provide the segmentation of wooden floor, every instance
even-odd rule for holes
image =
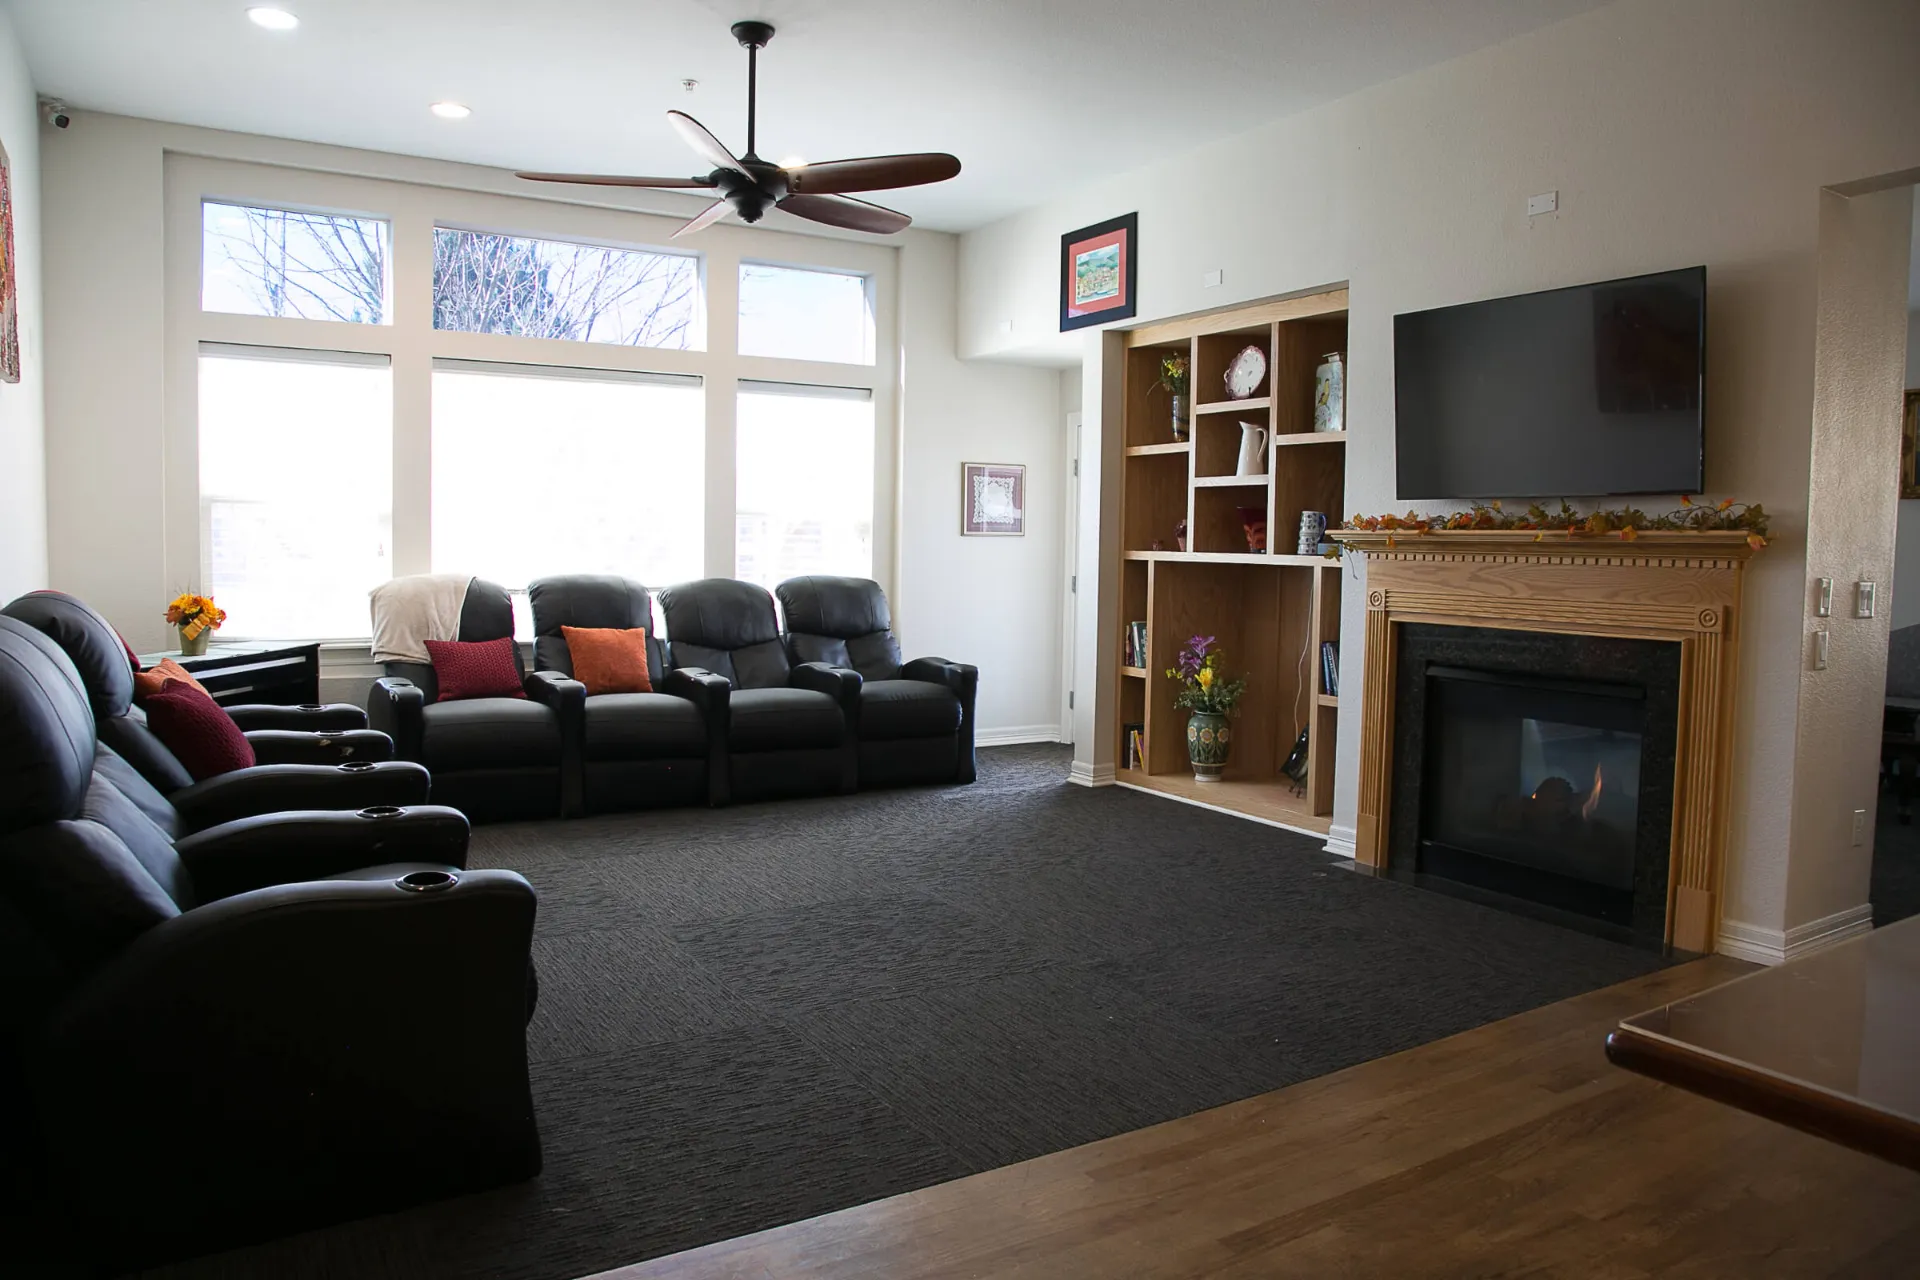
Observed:
[[[861,1207],[606,1273],[621,1280],[820,1277],[901,1280],[1008,1278],[1556,1276],[1603,1277],[1920,1277],[1920,1176],[1610,1067],[1602,1055],[1603,1036],[1619,1018],[1734,977],[1750,967],[1714,957],[1574,999],[1391,1057],[1208,1112]]]

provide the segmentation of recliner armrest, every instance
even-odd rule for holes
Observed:
[[[723,712],[730,702],[731,683],[724,677],[702,668],[676,667],[668,670],[656,683],[656,691],[689,699],[706,708],[717,705]]]
[[[379,762],[393,757],[393,741],[386,733],[363,728],[350,730],[323,730],[315,732],[280,729],[254,729],[245,734],[254,751],[257,764],[337,764],[360,760]]]
[[[551,708],[559,722],[561,745],[560,777],[561,785],[560,813],[563,818],[577,816],[584,811],[583,778],[584,734],[586,690],[583,682],[556,671],[544,670],[530,673],[522,683],[529,698]]]
[[[850,728],[857,726],[861,687],[864,682],[862,676],[854,670],[819,662],[796,664],[790,671],[789,684],[793,687],[823,692],[834,698],[845,714]]]
[[[423,755],[423,709],[426,701],[423,690],[406,678],[390,676],[376,679],[370,688],[367,708],[369,725],[374,729],[385,733],[393,740],[395,757],[401,760],[421,762]]]
[[[666,671],[655,683],[656,691],[692,701],[700,711],[705,725],[707,743],[708,803],[713,808],[729,803],[731,793],[729,764],[731,683],[724,677],[702,668],[676,667]]]
[[[949,689],[960,700],[962,715],[958,733],[959,759],[955,780],[962,783],[971,783],[976,779],[975,738],[975,707],[979,671],[977,667],[936,657],[914,659],[903,666],[900,678],[939,684]]]
[[[465,868],[470,828],[466,817],[457,810],[439,805],[374,811],[290,811],[236,820],[183,837],[175,846],[203,903],[264,887],[317,879],[380,864],[415,861]]]
[[[429,774],[421,764],[403,761],[356,762],[340,766],[304,765],[269,765],[237,770],[200,781],[169,795],[187,830],[201,830],[245,817],[294,810],[356,810],[372,806],[426,804],[429,793]]]
[[[361,708],[345,703],[296,705],[246,704],[223,707],[243,731],[264,729],[317,731],[328,730],[365,730],[368,725],[368,716]]]

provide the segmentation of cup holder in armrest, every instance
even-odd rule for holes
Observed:
[[[455,874],[445,871],[432,870],[411,872],[398,878],[394,883],[401,889],[416,892],[431,892],[450,888],[458,883],[458,878]]]
[[[382,819],[400,816],[404,811],[402,807],[390,805],[377,805],[363,808],[357,811],[357,816],[368,819]]]
[[[371,771],[375,768],[375,763],[366,761],[355,761],[341,764],[335,767],[343,771],[359,773]]]
[[[297,704],[295,709],[304,712],[312,713],[321,711],[325,709],[322,704]]]
[[[338,739],[344,736],[345,731],[337,729],[325,729],[313,731],[316,737],[325,740],[333,740]]]

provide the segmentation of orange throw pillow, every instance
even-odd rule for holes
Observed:
[[[182,682],[210,697],[209,691],[194,678],[192,674],[172,659],[168,657],[155,666],[134,674],[135,695],[138,700],[144,700],[160,692],[166,683],[175,681]]]
[[[647,655],[647,632],[643,629],[578,628],[563,626],[561,630],[569,651],[575,678],[585,684],[587,695],[652,692]]]

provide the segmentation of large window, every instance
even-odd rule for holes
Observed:
[[[799,360],[871,365],[874,361],[874,325],[870,282],[867,277],[837,272],[743,262],[739,273],[739,347],[741,354]]]
[[[699,577],[703,566],[704,391],[698,379],[437,361],[432,381],[432,560],[435,571],[474,573],[516,589],[543,575],[567,573],[612,573],[634,578],[651,587]]]
[[[433,291],[433,327],[442,330],[685,350],[698,346],[699,274],[695,257],[445,228],[436,228]]]
[[[737,406],[736,515],[736,577],[771,587],[792,576],[815,573],[869,577],[873,576],[874,416],[870,391],[743,382]]]
[[[202,205],[202,267],[201,306],[206,310],[261,316],[378,324],[387,322],[388,224],[380,220],[208,202]]]
[[[387,357],[204,345],[199,358],[199,476],[201,543],[205,586],[230,616],[221,638],[330,638],[368,635],[368,590],[392,575],[392,389]]]

